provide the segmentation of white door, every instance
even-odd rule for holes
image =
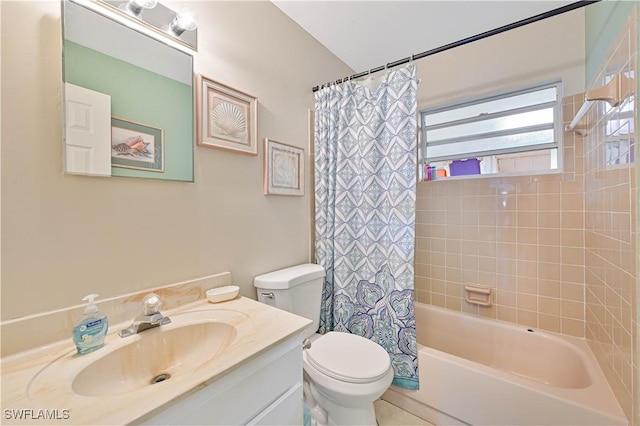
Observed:
[[[111,176],[111,115],[110,96],[102,93],[71,84],[65,82],[65,172],[73,174],[86,174],[104,176]]]

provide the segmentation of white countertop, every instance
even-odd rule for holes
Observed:
[[[238,332],[236,339],[193,373],[180,375],[162,383],[147,386],[135,391],[113,395],[83,396],[73,391],[71,385],[74,378],[83,367],[127,343],[127,339],[144,338],[144,332],[139,335],[122,338],[116,333],[130,323],[123,323],[111,326],[103,348],[82,356],[78,355],[71,339],[14,354],[1,359],[2,408],[2,424],[77,424],[86,425],[131,423],[172,400],[198,390],[287,338],[300,333],[312,321],[243,297],[238,297],[229,301],[213,304],[203,299],[162,313],[166,316],[178,318],[186,312],[204,319],[214,318],[223,311],[236,313],[232,321]],[[19,414],[27,418],[18,421]]]

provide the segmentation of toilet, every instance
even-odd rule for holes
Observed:
[[[319,325],[321,300],[325,272],[323,267],[315,264],[303,264],[275,271],[255,277],[254,283],[259,301],[283,310],[311,319],[313,323],[304,330],[305,337],[311,341],[311,346],[303,350],[304,399],[311,412],[312,424],[323,425],[377,425],[373,403],[387,390],[393,379],[393,372],[390,357],[386,350],[374,342],[358,335],[332,331],[320,336],[317,332]]]

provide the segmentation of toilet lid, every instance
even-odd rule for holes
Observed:
[[[314,341],[309,349],[305,351],[309,364],[324,374],[338,380],[353,383],[364,383],[371,382],[383,377],[389,369],[391,364],[390,357],[384,348],[372,341],[357,335],[341,332],[329,332]]]

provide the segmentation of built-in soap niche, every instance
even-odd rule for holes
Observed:
[[[197,38],[193,29],[170,29],[178,14],[150,0],[134,0],[118,2],[105,2],[93,0],[64,0],[62,4],[64,107],[64,170],[66,174],[98,176],[116,176],[194,182],[194,138],[193,59]],[[144,20],[158,11],[165,11],[166,18],[155,18],[157,28]],[[196,37],[191,45],[183,40],[188,34]]]

